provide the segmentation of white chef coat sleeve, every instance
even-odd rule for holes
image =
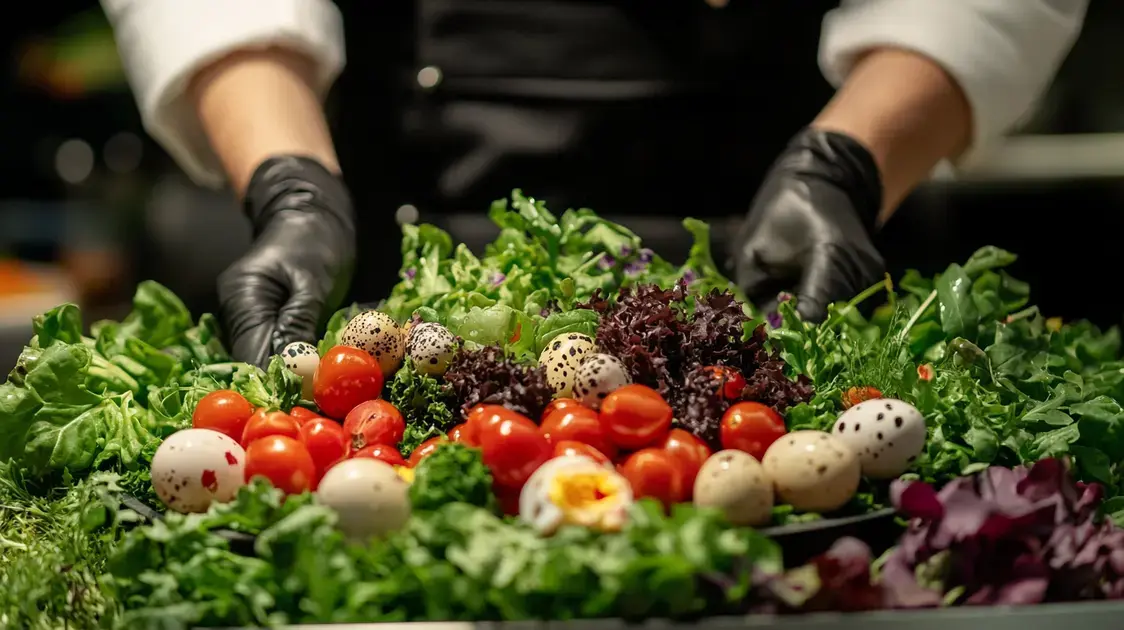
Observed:
[[[342,16],[331,0],[100,0],[113,27],[120,56],[147,130],[195,181],[210,186],[220,186],[227,180],[185,93],[188,81],[207,64],[237,49],[281,45],[309,55],[316,65],[316,87],[323,96],[335,80],[345,64]]]
[[[1031,111],[1048,86],[1080,32],[1088,0],[843,0],[840,7],[825,15],[819,51],[820,66],[826,78],[837,87],[842,84],[858,55],[874,47],[895,47],[917,52],[939,64],[960,84],[973,111],[974,149],[1007,132]]]

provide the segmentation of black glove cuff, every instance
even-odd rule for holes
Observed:
[[[349,232],[354,230],[354,213],[351,198],[342,180],[314,158],[300,156],[281,156],[270,158],[261,163],[254,172],[247,187],[244,203],[244,211],[252,223],[255,238],[276,214],[284,210],[293,210],[322,213],[334,218]]]
[[[882,203],[882,187],[880,171],[872,154],[860,143],[846,134],[806,127],[794,136],[775,168],[829,181],[847,193],[869,234],[875,230]]]

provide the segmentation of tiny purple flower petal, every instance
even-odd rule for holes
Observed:
[[[626,275],[633,276],[640,274],[646,267],[645,263],[639,261],[635,261],[630,263],[625,266],[624,271]]]
[[[611,256],[605,253],[598,262],[598,265],[601,269],[606,270],[610,269],[616,264],[616,260]]]
[[[646,263],[651,262],[654,258],[654,252],[650,249],[646,248],[642,248],[639,252],[639,261]]]
[[[787,302],[793,299],[793,295],[789,293],[785,292],[781,292],[777,298],[778,303]]]
[[[782,316],[779,313],[774,311],[767,314],[766,318],[769,325],[773,328],[780,328],[783,322]]]
[[[620,257],[626,257],[630,255],[632,251],[631,247],[627,245],[623,245],[620,250]]]
[[[698,277],[695,271],[691,269],[687,269],[682,276],[683,281],[689,284],[695,281]]]
[[[415,278],[417,271],[415,268],[409,268],[405,270],[404,275],[406,279],[411,280]]]
[[[492,286],[497,287],[505,281],[506,277],[504,273],[497,272],[492,279]]]

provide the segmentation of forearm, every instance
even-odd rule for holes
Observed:
[[[255,169],[268,157],[280,155],[299,155],[315,158],[332,171],[339,172],[339,165],[321,103],[312,85],[313,68],[311,62],[300,54],[278,48],[263,50],[249,50],[233,53],[206,67],[195,76],[189,88],[189,95],[203,128],[235,191],[241,197]]]
[[[813,123],[816,128],[844,133],[859,141],[870,150],[880,170],[883,187],[881,220],[885,221],[914,187],[925,178],[941,160],[959,156],[970,144],[972,136],[972,111],[961,88],[940,66],[923,56],[903,50],[886,48],[873,50],[858,60],[842,87]]]

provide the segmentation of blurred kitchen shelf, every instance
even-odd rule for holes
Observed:
[[[948,169],[938,171],[933,178],[936,182],[1005,182],[1124,178],[1124,133],[1097,133],[1089,134],[1028,135],[1010,137],[985,151],[968,157],[955,174]]]

